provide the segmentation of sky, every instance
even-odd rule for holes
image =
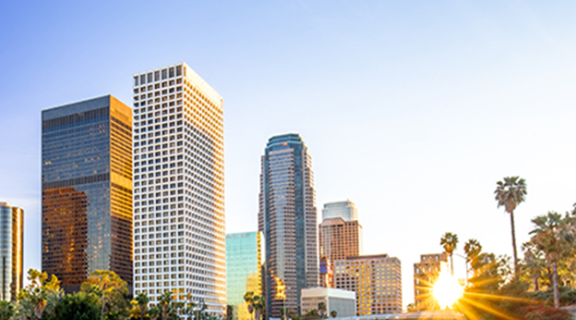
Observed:
[[[517,244],[527,241],[532,227],[530,220],[549,211],[566,212],[576,201],[576,2],[571,0],[545,1],[471,1],[467,0],[415,1],[337,1],[86,1],[2,1],[0,10],[0,200],[25,209],[24,268],[41,268],[41,110],[110,93],[131,106],[132,75],[184,60],[225,98],[225,176],[227,233],[257,230],[260,157],[270,136],[289,132],[300,133],[312,155],[319,223],[323,203],[349,199],[357,204],[364,231],[364,253],[396,256],[402,261],[403,305],[413,302],[413,266],[421,254],[441,252],[440,236],[447,231],[459,235],[459,255],[466,240],[476,238],[487,252],[512,255],[509,215],[493,199],[497,181],[508,175],[525,178],[529,194],[515,212]],[[464,277],[464,259],[455,258],[457,276]]]

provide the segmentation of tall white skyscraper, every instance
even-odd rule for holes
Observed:
[[[224,200],[224,163],[223,102],[222,97],[188,66],[183,62],[134,75],[134,295],[146,291],[152,303],[157,303],[159,296],[166,291],[173,291],[182,301],[189,292],[197,303],[204,302],[210,312],[224,313],[226,308],[225,225]]]

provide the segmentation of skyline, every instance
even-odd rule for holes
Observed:
[[[349,199],[356,203],[364,233],[364,254],[386,253],[402,260],[404,306],[412,301],[412,267],[422,254],[441,252],[440,237],[446,231],[457,233],[463,244],[469,237],[479,239],[486,251],[511,255],[509,217],[493,198],[497,180],[516,174],[527,180],[528,196],[515,213],[518,245],[527,240],[531,218],[551,210],[565,212],[576,200],[570,181],[576,178],[575,153],[569,148],[576,133],[571,121],[574,117],[575,29],[573,1],[561,1],[550,4],[531,1],[500,4],[496,2],[449,2],[430,4],[328,2],[248,5],[174,4],[81,4],[71,3],[1,4],[2,18],[0,35],[6,42],[0,50],[1,92],[0,139],[11,156],[0,157],[0,176],[15,183],[0,185],[0,200],[25,209],[25,269],[40,266],[40,110],[110,93],[131,106],[132,75],[152,67],[186,61],[224,97],[225,109],[227,233],[257,230],[259,158],[269,137],[290,131],[301,134],[313,157],[318,209],[327,202]],[[166,50],[173,41],[186,41],[181,50]],[[149,23],[150,18],[165,16],[159,23]],[[143,47],[150,36],[156,44]],[[455,258],[456,272],[464,267]],[[180,30],[202,30],[195,33]]]

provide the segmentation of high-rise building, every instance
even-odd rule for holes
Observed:
[[[15,301],[18,293],[22,288],[23,280],[23,209],[17,207],[11,206],[6,202],[0,202],[0,301]]]
[[[325,288],[334,288],[334,265],[332,261],[328,258],[325,256],[321,256],[320,261],[320,287]]]
[[[139,73],[134,76],[134,192],[135,294],[146,292],[154,305],[163,292],[174,291],[180,301],[190,294],[196,303],[205,302],[208,312],[222,314],[226,311],[226,274],[224,192],[224,161],[223,98],[184,62]]]
[[[265,281],[268,317],[279,317],[280,309],[284,307],[300,311],[300,291],[305,288],[317,287],[319,280],[319,269],[317,241],[317,217],[311,157],[301,137],[297,134],[283,134],[269,139],[261,163],[261,188],[259,200],[259,230],[263,232],[266,242],[266,261],[267,267]]]
[[[132,287],[132,110],[115,98],[109,95],[42,111],[42,270],[58,277],[63,288],[69,292],[79,290],[81,284],[93,270],[110,270],[115,272]]]
[[[349,200],[345,200],[347,201],[342,201],[327,203],[324,204],[323,211],[323,220],[327,219],[336,218],[341,218],[347,221],[358,221],[358,216],[357,209],[354,203]]]
[[[358,256],[362,254],[362,227],[357,220],[347,221],[341,218],[330,218],[324,220],[319,226],[319,239],[321,255],[326,257],[331,261],[342,260],[349,256]]]
[[[251,292],[256,296],[262,296],[262,269],[264,265],[264,258],[262,250],[264,240],[260,232],[249,232],[247,233],[235,233],[226,235],[226,246],[227,304],[232,310],[227,310],[232,313],[227,315],[229,319],[238,320],[251,320],[252,316],[248,311],[248,307],[244,299],[244,293]]]
[[[415,301],[414,306],[416,310],[422,310],[429,309],[427,310],[441,309],[437,301],[432,295],[432,288],[439,276],[441,271],[448,269],[448,263],[447,254],[445,253],[429,254],[424,254],[420,256],[420,262],[414,264],[414,297]]]
[[[358,315],[369,315],[380,314],[401,313],[402,309],[402,292],[401,269],[401,264],[400,259],[383,254],[379,255],[348,257],[344,260],[335,261],[335,268],[336,288],[352,291],[356,292],[357,306],[357,311]]]

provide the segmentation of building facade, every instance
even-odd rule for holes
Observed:
[[[0,301],[16,301],[17,294],[22,289],[23,283],[23,216],[24,214],[22,209],[17,207],[11,206],[6,202],[0,202],[0,282]]]
[[[259,230],[263,232],[266,244],[266,262],[267,266],[265,279],[266,297],[266,305],[269,317],[279,317],[280,309],[284,307],[300,311],[300,293],[303,288],[318,287],[319,277],[319,270],[317,240],[317,218],[311,157],[301,137],[297,134],[285,134],[270,138],[261,161],[261,188],[259,200]],[[285,287],[285,299],[282,292]]]
[[[320,261],[320,287],[325,288],[333,288],[335,287],[334,278],[334,266],[331,260],[325,256],[321,256]]]
[[[196,303],[205,303],[208,312],[222,314],[226,311],[226,278],[224,188],[224,157],[223,98],[185,63],[181,62],[134,75],[134,192],[135,294],[147,292],[152,304],[157,302],[160,295],[168,290],[174,292],[178,300],[183,300],[189,293]]]
[[[362,254],[362,227],[357,220],[347,221],[341,218],[332,218],[326,219],[319,225],[319,239],[321,256],[326,257],[331,261],[335,261],[344,259],[350,256],[358,256]]]
[[[303,289],[301,295],[301,309],[304,314],[310,310],[316,309],[321,313],[325,313],[323,318],[331,318],[330,312],[336,311],[338,317],[352,317],[356,316],[356,296],[355,292],[331,288],[310,288],[308,289]],[[324,311],[318,310],[318,304],[323,302],[327,309]]]
[[[383,254],[379,255],[348,257],[344,260],[335,261],[335,268],[336,288],[352,291],[356,292],[357,306],[357,314],[361,316],[379,314],[393,314],[402,312],[402,292],[401,269],[401,264],[400,259]]]
[[[440,307],[437,301],[432,294],[432,288],[444,267],[446,271],[448,268],[448,261],[447,254],[445,253],[429,254],[424,254],[420,256],[420,262],[414,264],[414,300],[415,298],[414,306],[416,310],[438,310]]]
[[[358,216],[357,209],[354,203],[348,199],[344,201],[339,201],[335,202],[325,203],[322,211],[323,215],[323,220],[327,219],[336,218],[341,218],[347,221],[358,221]]]
[[[42,271],[56,275],[67,292],[78,291],[81,284],[93,270],[110,270],[115,272],[132,287],[132,110],[110,95],[49,109],[42,111]]]
[[[248,307],[243,297],[245,293],[251,292],[256,296],[262,296],[262,269],[264,265],[263,244],[264,239],[261,232],[250,232],[246,233],[235,233],[226,235],[226,254],[227,306],[231,307],[232,315],[228,314],[229,319],[238,320],[251,320],[253,315],[248,312]]]

